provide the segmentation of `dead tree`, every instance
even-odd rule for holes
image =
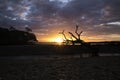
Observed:
[[[83,44],[84,43],[83,39],[82,41],[80,37],[83,31],[82,30],[79,34],[78,31],[78,27],[80,26],[76,25],[75,34],[76,32],[77,38],[72,32],[68,32],[75,40],[72,41],[73,46],[76,42],[77,43]]]
[[[68,39],[67,38],[64,32],[65,32],[64,29],[63,31],[58,34],[62,34],[65,40],[64,41],[67,46],[69,44],[73,41]]]
[[[80,26],[76,25],[76,29],[75,32],[78,37],[78,40],[81,40],[80,37],[83,31],[82,30],[79,34],[78,31],[78,27]]]
[[[77,40],[78,39],[72,32],[68,32],[71,36]]]

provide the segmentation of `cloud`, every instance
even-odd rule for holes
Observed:
[[[95,35],[100,35],[104,33],[104,35],[113,34],[120,34],[120,27],[118,26],[118,22],[120,22],[120,10],[119,12],[120,6],[120,0],[65,0],[65,2],[62,1],[64,0],[0,0],[0,26],[8,27],[10,25],[14,26],[17,28],[23,28],[27,25],[33,29],[35,31],[41,29],[49,29],[51,30],[57,28],[57,29],[60,28],[62,29],[66,27],[70,30],[76,25],[74,24],[79,24],[84,31],[86,31],[86,35],[88,35],[90,33],[92,35],[97,34]],[[100,24],[107,24],[107,26],[103,25]],[[49,34],[48,32],[45,33]]]
[[[90,23],[94,24],[106,21],[111,21],[109,20],[117,19],[119,12],[119,10],[118,12],[120,6],[118,4],[120,1],[118,0],[115,1],[111,0],[74,0],[68,1],[66,5],[63,7],[61,7],[59,6],[63,4],[59,1],[55,0],[51,1],[47,0],[17,0],[19,1],[11,0],[13,1],[5,0],[7,1],[2,1],[1,12],[4,12],[1,14],[4,14],[11,17],[15,20],[15,18],[19,20],[36,22],[36,23],[38,22],[42,24],[45,20],[46,21],[50,22],[49,21],[51,18],[58,19],[59,17],[65,21],[65,20],[69,22],[77,23],[81,23],[90,24]],[[38,17],[42,17],[40,19],[36,18]],[[40,25],[39,23],[38,25]],[[54,25],[54,22],[53,23]]]
[[[113,26],[111,25],[115,26],[113,25],[120,26],[120,22],[111,22],[109,23],[104,24],[106,25],[110,25]]]

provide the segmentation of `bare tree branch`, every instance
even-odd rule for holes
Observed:
[[[76,27],[75,32],[78,37],[78,40],[80,40],[80,37],[83,31],[82,30],[79,34],[78,31],[79,26],[77,24]]]
[[[77,38],[72,32],[68,32],[71,36],[77,40]]]
[[[62,34],[64,36],[65,40],[68,40],[64,32],[65,32],[64,30],[58,34]]]
[[[76,31],[78,31],[78,27],[80,26],[76,25],[75,33],[78,35],[80,34]]]

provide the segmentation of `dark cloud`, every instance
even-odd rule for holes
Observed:
[[[99,0],[74,0],[72,1],[65,6],[65,8],[63,8],[63,10],[64,14],[62,15],[66,15],[70,17],[71,16],[73,18],[77,18],[79,16],[86,15],[90,14],[88,15],[94,16],[95,12],[97,13],[99,7],[100,8],[101,8],[103,4],[103,2]]]
[[[120,6],[120,0],[71,0],[64,2],[61,1],[63,0],[0,0],[0,26],[8,27],[10,25],[16,26],[18,28],[24,28],[26,25],[31,27],[33,30],[40,29],[48,29],[52,30],[52,28],[58,28],[58,27],[62,29],[66,26],[68,28],[70,28],[76,24],[78,24],[83,26],[85,27],[80,27],[89,33],[91,33],[91,35],[96,33],[98,35],[102,33],[100,32],[105,32],[103,33],[107,35],[110,34],[120,34],[120,27],[114,26],[105,26],[104,25],[96,27],[94,26],[97,25],[104,24],[109,22],[113,22],[117,21],[120,22],[120,10],[119,12]],[[65,26],[64,27],[60,27],[63,26]]]

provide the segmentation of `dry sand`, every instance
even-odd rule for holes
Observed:
[[[46,57],[38,57],[28,58],[22,57],[20,58],[16,57],[18,58],[13,57],[8,59],[0,59],[0,80],[120,80],[120,57],[115,56],[103,57],[93,57],[85,58],[65,56],[54,57],[48,56],[44,56]]]

